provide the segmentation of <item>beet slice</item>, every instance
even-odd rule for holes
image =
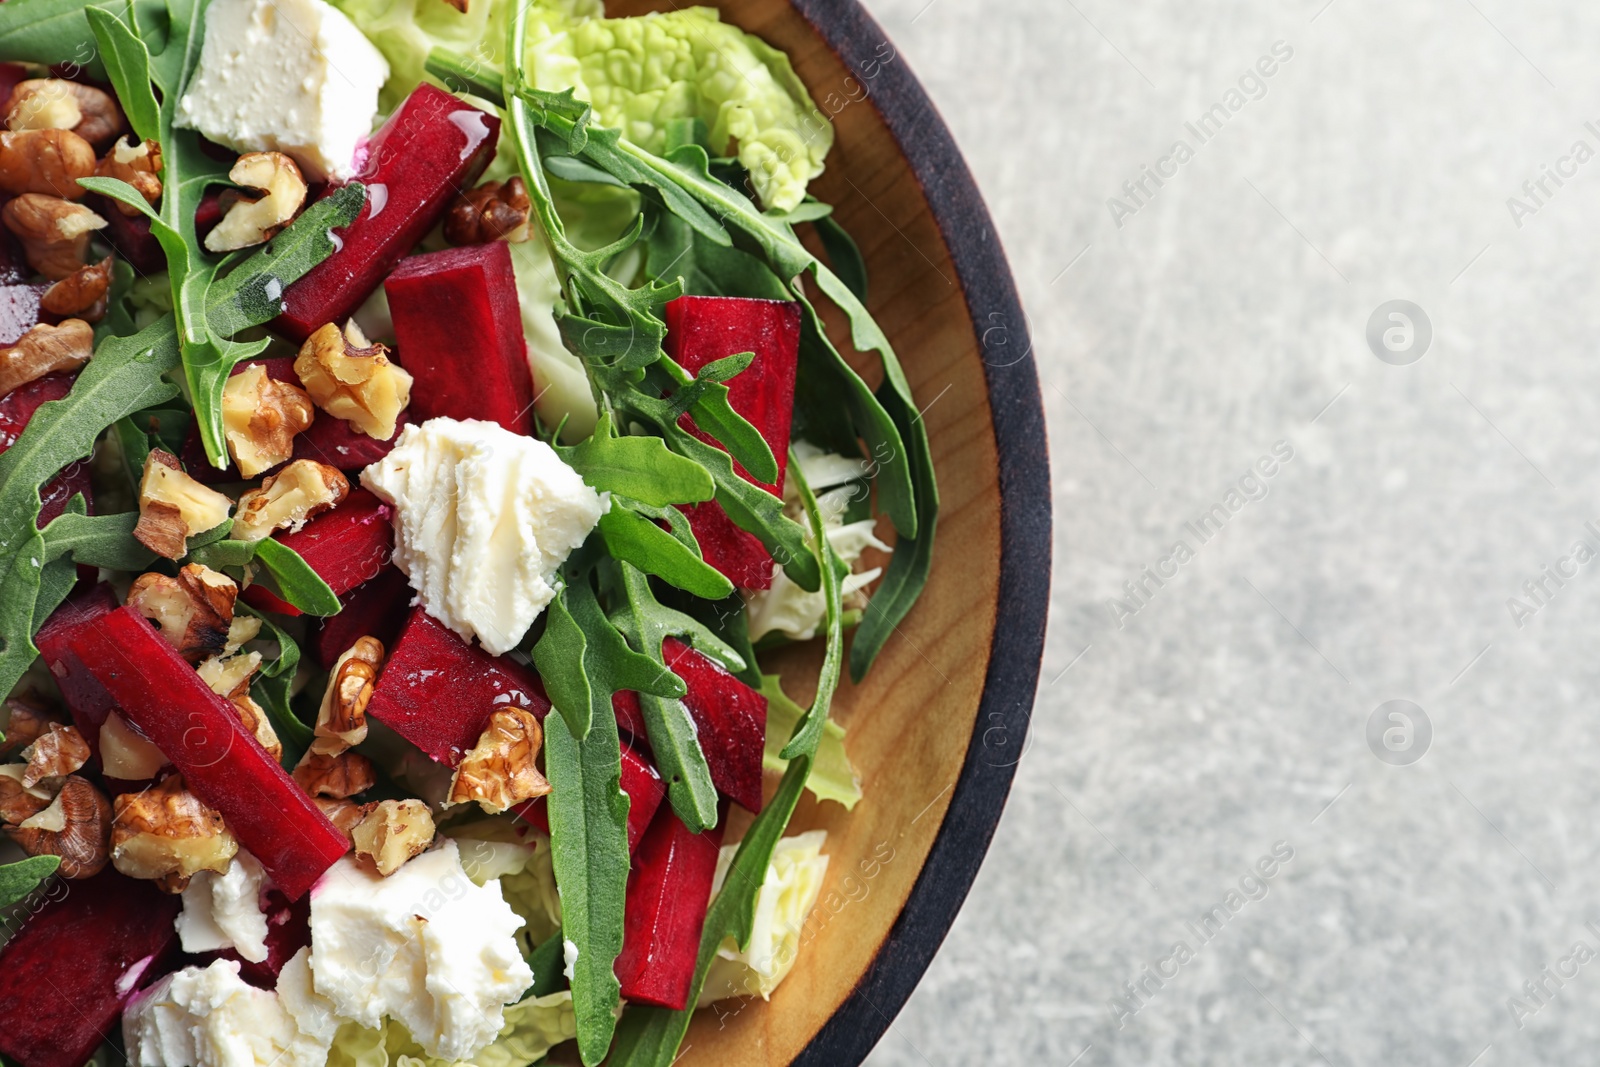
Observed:
[[[662,643],[665,664],[686,683],[687,694],[681,699],[692,719],[715,786],[722,795],[753,812],[759,812],[763,804],[762,765],[767,713],[767,698],[703,655],[671,636]],[[643,740],[645,732],[638,695],[628,691],[615,693],[613,705],[620,726],[635,738]]]
[[[338,658],[362,636],[374,636],[390,649],[407,618],[412,591],[406,576],[395,567],[389,566],[378,575],[344,596],[342,610],[336,615],[320,620],[314,643],[314,654],[322,668],[331,669]]]
[[[414,607],[379,677],[367,712],[439,763],[455,768],[480,738],[496,708],[513,705],[531,709],[541,720],[551,705],[536,674],[511,659],[491,655],[476,644],[469,644],[418,606]]]
[[[291,900],[298,900],[349,848],[349,842],[249,732],[229,702],[213,692],[144,617],[125,607],[76,625],[69,643],[71,659],[49,665],[56,676],[82,674],[71,681],[98,682],[109,700],[162,751],[184,777],[186,785],[200,800],[220,812],[240,844],[254,855],[275,884]]]
[[[329,586],[335,595],[342,596],[375,577],[389,563],[393,545],[392,509],[365,489],[354,488],[340,505],[312,519],[298,532],[281,532],[274,535],[276,540],[299,553],[306,562]],[[241,595],[246,602],[259,609],[297,616],[301,611],[263,586],[255,585],[245,589]]]
[[[414,376],[411,410],[418,422],[437,417],[490,420],[513,432],[528,435],[533,431],[533,388],[508,243],[498,241],[443,250],[405,258],[384,283],[395,332],[397,360]]]
[[[635,852],[627,885],[624,918],[624,944],[614,966],[624,1000],[679,1010],[685,1009],[690,995],[722,837],[721,825],[698,834],[689,831],[668,805],[660,808]]]
[[[0,345],[8,346],[14,344],[30,329],[41,321],[41,300],[49,286],[28,284],[19,281],[0,284]],[[0,270],[4,270],[6,265],[0,262]]]
[[[666,353],[692,374],[713,361],[746,351],[755,353],[750,367],[729,382],[729,405],[761,433],[777,461],[778,477],[775,484],[760,483],[736,462],[736,471],[749,482],[781,497],[787,462],[798,360],[801,313],[798,303],[734,297],[682,296],[666,304]],[[742,589],[765,589],[771,587],[772,559],[758,538],[736,526],[713,501],[683,507],[706,562]],[[717,443],[684,415],[679,424],[708,443]]]
[[[41,404],[63,398],[70,394],[76,375],[50,375],[25,384],[0,398],[0,454],[9,449],[17,440]],[[81,493],[90,513],[95,511],[89,461],[83,460],[69,465],[43,486],[40,492],[41,508],[37,524],[40,529],[64,512],[67,502],[75,495]],[[0,302],[3,302],[3,287],[0,287]],[[0,320],[4,315],[4,308],[0,305]]]
[[[631,799],[627,825],[627,837],[630,854],[635,850],[666,795],[666,787],[653,765],[627,741],[621,743],[621,771],[620,788]],[[549,834],[548,812],[545,798],[539,797],[511,809],[514,816]]]
[[[115,592],[109,584],[102,582],[78,589],[47,618],[33,639],[47,665],[51,668],[75,725],[88,744],[97,761],[99,756],[98,740],[101,727],[110,713],[116,709],[101,686],[91,680],[69,651],[70,639],[81,625],[117,610],[119,606]],[[54,669],[57,663],[68,665],[58,672]]]
[[[131,879],[108,867],[93,878],[72,882],[54,881],[44,891],[42,904],[0,954],[0,1051],[23,1067],[81,1067],[103,1040],[112,1035],[125,1003],[138,989],[163,974],[179,943],[174,925],[182,898],[159,891],[152,882]]]
[[[273,327],[300,342],[325,323],[345,321],[372,293],[386,275],[437,224],[460,190],[469,187],[494,154],[500,126],[500,118],[469,105],[443,90],[424,84],[415,89],[368,143],[368,157],[357,178],[367,186],[367,199],[355,221],[342,232],[342,246],[283,293],[284,308]]]

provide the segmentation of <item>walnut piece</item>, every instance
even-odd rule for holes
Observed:
[[[252,152],[240,156],[229,171],[229,179],[239,186],[262,191],[265,195],[254,199],[240,198],[229,207],[221,222],[208,233],[204,241],[205,247],[212,252],[231,251],[263,243],[280,231],[299,211],[306,198],[307,186],[297,165],[286,155],[276,152]]]
[[[46,709],[21,696],[5,699],[3,707],[7,714],[1,727],[5,737],[0,743],[0,757],[18,752],[30,745],[52,725],[58,722]]]
[[[23,80],[13,88],[6,120],[7,129],[14,131],[54,129],[72,131],[91,144],[102,143],[123,130],[125,126],[122,115],[114,99],[107,93],[90,85],[52,78]]]
[[[27,762],[22,781],[24,787],[34,787],[53,779],[58,779],[74,773],[85,765],[91,757],[90,747],[75,726],[52,723],[40,737],[22,753]]]
[[[348,799],[337,799],[312,796],[312,801],[343,835],[349,840],[355,828],[365,816],[364,806]]]
[[[552,787],[537,768],[535,760],[542,744],[542,728],[533,713],[525,708],[508,707],[495,711],[475,747],[466,755],[452,779],[449,804],[477,801],[488,813],[498,814],[523,801],[548,794]]]
[[[27,765],[20,763],[0,765],[0,822],[7,826],[15,826],[47,808],[54,798],[50,789],[23,786],[22,779]]]
[[[153,572],[140,575],[131,586],[126,603],[137,612],[156,623],[163,637],[191,664],[223,653],[228,640],[238,588],[231,578],[198,564],[188,564],[174,578]]]
[[[247,729],[275,761],[281,761],[283,751],[281,743],[270,720],[261,707],[250,697],[250,684],[263,659],[258,651],[226,656],[214,656],[197,666],[197,673],[214,692],[229,699]]]
[[[333,322],[324,325],[311,334],[301,348],[295,362],[295,371],[317,406],[331,415],[349,421],[362,433],[384,442],[394,437],[398,416],[409,404],[413,376],[389,360],[385,345],[369,342],[352,320],[343,332]]]
[[[0,349],[0,397],[51,373],[75,371],[82,367],[92,355],[93,333],[88,323],[74,317],[56,326],[41,323],[32,327],[13,345]]]
[[[283,747],[266,712],[245,692],[230,699],[245,726],[275,763],[281,763],[283,755]]]
[[[382,643],[374,637],[363,636],[336,660],[319,709],[311,751],[324,755],[337,755],[366,739],[367,734],[366,711],[385,653]]]
[[[341,503],[349,493],[349,482],[342,472],[326,464],[304,459],[292,462],[281,471],[265,479],[260,487],[241,495],[231,536],[242,541],[259,541],[282,527],[298,532],[308,519]]]
[[[180,559],[187,551],[186,538],[216,527],[227,518],[233,502],[226,496],[199,483],[185,473],[176,457],[165,450],[153,449],[147,458],[141,482],[139,503],[140,519],[132,535],[153,552],[170,559]]]
[[[42,296],[40,306],[44,311],[57,316],[77,316],[87,322],[97,322],[104,316],[112,273],[112,260],[109,256],[94,264],[84,266],[66,278],[53,283]]]
[[[164,892],[180,893],[194,874],[205,869],[224,874],[239,848],[220,815],[187,790],[181,775],[174,774],[158,785],[137,793],[118,795],[113,804],[115,816],[111,836],[111,862],[119,872],[130,877],[156,880]]]
[[[105,796],[86,779],[74,775],[67,777],[52,803],[45,809],[6,830],[6,835],[31,856],[54,855],[62,859],[58,871],[66,880],[88,878],[101,871],[109,860],[109,841],[112,830],[112,808]]]
[[[98,742],[103,773],[108,778],[131,782],[136,782],[154,778],[168,761],[158,748],[113,711],[101,726]]]
[[[13,194],[39,194],[71,200],[80,200],[88,191],[78,184],[78,179],[91,176],[96,168],[95,152],[89,142],[70,130],[42,129],[17,132],[0,132],[0,190]]]
[[[385,800],[363,806],[363,819],[350,831],[355,853],[372,861],[380,875],[387,876],[400,868],[405,862],[426,850],[432,842],[435,834],[435,827],[431,812],[423,801],[413,798],[402,800]]]
[[[480,244],[500,240],[516,243],[529,240],[528,222],[530,213],[530,200],[521,177],[513,177],[504,182],[489,181],[457,197],[446,216],[443,228],[445,239],[453,245]]]
[[[271,378],[263,365],[255,364],[229,378],[224,386],[222,408],[225,436],[229,450],[243,476],[253,477],[290,459],[294,450],[294,437],[311,425],[315,412],[309,395],[297,386]]]
[[[225,655],[231,655],[238,651],[241,646],[257,637],[262,627],[262,619],[246,615],[236,615],[229,627],[228,637],[224,650]]]
[[[311,797],[344,800],[373,787],[376,783],[376,773],[372,761],[359,753],[348,751],[332,756],[309,750],[292,772],[293,780]]]
[[[95,167],[95,176],[119,179],[132,186],[152,207],[157,204],[163,187],[159,174],[162,168],[162,160],[158,143],[152,140],[145,140],[136,145],[131,145],[126,137],[121,137]],[[142,214],[136,206],[114,200],[115,209],[131,219]]]
[[[54,281],[69,277],[84,265],[90,233],[106,226],[106,220],[84,205],[72,203],[55,196],[29,193],[8,200],[0,211],[0,221],[21,241],[30,267]]]

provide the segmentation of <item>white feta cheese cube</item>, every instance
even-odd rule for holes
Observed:
[[[386,60],[346,16],[323,0],[214,0],[206,10],[204,41],[197,70],[179,103],[177,123],[240,152],[279,150],[294,159],[309,180],[346,180],[357,174],[357,153],[377,114],[378,91],[390,74]]]

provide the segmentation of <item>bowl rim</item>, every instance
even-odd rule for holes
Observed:
[[[921,187],[947,247],[978,339],[989,396],[999,469],[1001,545],[998,608],[985,681],[972,736],[946,815],[904,906],[858,984],[793,1062],[808,1067],[860,1064],[885,1033],[930,964],[966,898],[996,829],[1018,764],[1024,753],[1042,657],[1049,595],[1052,542],[1051,486],[1044,415],[1027,321],[998,235],[971,172],[945,123],[903,56],[885,60],[873,50],[891,39],[857,0],[790,0],[793,5],[857,79],[870,88],[866,98],[881,115]]]

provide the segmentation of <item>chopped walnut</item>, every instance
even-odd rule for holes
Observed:
[[[176,457],[160,448],[151,451],[146,461],[140,488],[140,519],[132,535],[153,552],[170,559],[180,559],[187,551],[187,538],[215,527],[227,518],[233,502],[226,496],[199,483],[185,473]]]
[[[137,782],[153,778],[169,762],[160,750],[113,711],[101,726],[98,740],[103,773],[108,778],[131,782]]]
[[[0,742],[0,756],[18,752],[30,745],[50,727],[58,722],[48,711],[29,700],[19,697],[13,697],[4,701],[4,708],[8,714],[3,725],[4,740]]]
[[[332,756],[310,751],[301,760],[292,773],[293,779],[309,796],[343,800],[365,791],[376,784],[376,773],[372,761],[359,753],[348,751]]]
[[[22,753],[27,762],[22,782],[25,787],[33,787],[52,779],[62,778],[79,770],[92,757],[89,746],[76,727],[52,723],[45,732]]]
[[[364,806],[348,799],[337,799],[312,796],[312,801],[338,830],[348,839],[365,816]]]
[[[231,655],[238,651],[244,644],[255,639],[262,628],[262,619],[247,615],[236,615],[230,625],[227,639],[223,654]]]
[[[52,804],[4,832],[30,856],[55,855],[62,859],[58,871],[66,879],[88,878],[102,871],[109,858],[109,840],[112,829],[112,809],[105,796],[86,779],[74,775],[67,777]]]
[[[466,755],[452,779],[449,804],[458,804],[476,800],[489,813],[500,813],[523,801],[548,794],[552,787],[537,768],[535,760],[542,744],[542,728],[533,713],[525,708],[508,707],[495,711],[475,747]]]
[[[248,693],[251,682],[262,661],[262,655],[256,651],[244,654],[212,657],[200,663],[196,669],[202,680],[218,695],[231,698]]]
[[[385,345],[368,342],[352,320],[343,333],[333,322],[318,328],[303,344],[295,362],[295,370],[316,405],[329,414],[350,422],[361,432],[381,442],[394,437],[398,416],[409,404],[413,376],[389,360]]]
[[[130,145],[127,137],[119,139],[97,166],[95,176],[115,178],[128,183],[152,206],[156,204],[163,189],[159,174],[163,166],[159,146],[154,140],[146,140],[137,145]],[[136,217],[142,214],[137,207],[116,200],[114,207],[125,216]]]
[[[71,200],[80,200],[88,192],[77,180],[93,175],[96,165],[94,149],[87,140],[70,130],[45,129],[16,132],[0,132],[0,190],[13,194],[39,194]]]
[[[126,128],[120,110],[111,95],[93,86],[61,79],[25,79],[13,88],[6,120],[7,129],[14,131],[55,129],[72,131],[91,144],[100,144]]]
[[[41,309],[56,316],[77,316],[87,322],[97,322],[104,316],[112,273],[112,260],[109,256],[94,264],[85,266],[66,278],[55,282],[46,290],[41,299]]]
[[[426,850],[435,836],[435,827],[431,812],[422,800],[411,798],[403,800],[386,800],[363,806],[363,817],[350,834],[356,853],[371,860],[381,875],[388,876],[410,859]]]
[[[25,786],[22,781],[27,766],[22,763],[0,764],[0,822],[8,826],[15,826],[47,808],[54,798],[50,789]]]
[[[252,152],[240,156],[229,172],[229,179],[238,185],[262,191],[264,195],[256,199],[239,198],[228,209],[222,221],[208,233],[204,241],[205,247],[213,252],[231,251],[263,243],[273,236],[294,217],[306,200],[307,186],[297,165],[286,155],[276,152]]]
[[[315,412],[309,395],[297,386],[271,378],[261,364],[255,364],[228,379],[223,390],[222,411],[227,444],[242,476],[253,477],[290,459],[294,450],[294,437],[311,425]]]
[[[0,210],[0,220],[22,243],[29,266],[51,280],[59,280],[70,276],[83,267],[91,233],[106,226],[106,221],[89,208],[53,196],[30,193],[8,200]]]
[[[118,871],[130,877],[156,880],[164,892],[180,893],[194,874],[205,869],[224,874],[239,848],[219,813],[208,807],[186,789],[182,776],[174,774],[156,786],[134,794],[119,795],[114,802],[115,815],[111,837],[111,861]]]
[[[189,564],[181,569],[176,578],[152,572],[140,575],[131,586],[126,605],[155,622],[163,636],[188,662],[196,663],[221,653],[227,645],[238,590],[237,585],[225,575],[198,564]]]
[[[489,181],[468,192],[459,195],[446,216],[443,229],[446,240],[453,245],[483,244],[498,240],[516,243],[529,240],[530,200],[521,177],[513,177],[505,182]]]
[[[321,755],[337,755],[366,739],[367,734],[366,711],[385,653],[382,643],[372,636],[363,636],[335,662],[319,710],[311,750]]]
[[[69,319],[57,326],[38,324],[29,329],[14,345],[0,349],[0,397],[22,386],[52,373],[75,371],[82,367],[92,355],[93,341],[92,327],[80,319]]]
[[[281,763],[283,755],[283,747],[266,713],[248,694],[248,693],[232,696],[231,701],[248,731],[275,762]]]
[[[260,488],[245,493],[239,498],[238,511],[230,534],[238,540],[255,541],[266,537],[279,527],[299,531],[308,519],[340,504],[349,493],[349,483],[343,473],[331,466],[310,460],[296,460],[278,473],[265,479]]]

